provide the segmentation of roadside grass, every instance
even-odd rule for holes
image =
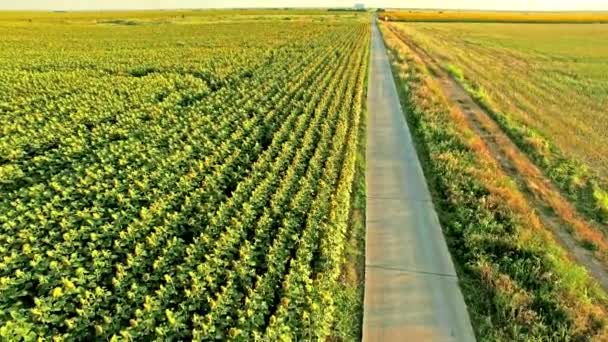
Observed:
[[[460,82],[482,107],[487,110],[506,133],[517,144],[569,199],[585,217],[602,225],[607,232],[608,214],[608,122],[605,118],[608,101],[608,56],[608,49],[596,44],[596,40],[608,36],[608,30],[600,25],[540,25],[495,25],[482,27],[474,24],[399,24],[398,28],[442,64],[453,77]],[[530,33],[531,39],[517,35],[522,29]],[[569,38],[556,38],[561,33]]]
[[[394,74],[408,123],[415,138],[415,142],[452,255],[457,267],[461,286],[478,340],[483,341],[509,341],[600,340],[608,338],[606,307],[608,303],[606,295],[581,266],[575,264],[543,225],[511,179],[503,173],[481,140],[469,128],[464,117],[449,104],[423,64],[387,30],[382,29],[389,50]]]

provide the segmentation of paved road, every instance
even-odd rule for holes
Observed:
[[[365,290],[363,336],[363,341],[475,341],[464,301],[457,282],[457,278],[409,131],[403,116],[384,45],[377,27],[374,22],[373,31],[368,93],[367,190],[367,216]]]

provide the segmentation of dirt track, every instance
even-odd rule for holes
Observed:
[[[363,341],[471,341],[475,340],[464,301],[458,285],[458,281],[411,137],[402,112],[385,48],[377,26],[373,23],[372,44],[368,96],[367,187],[367,215],[365,289]]]

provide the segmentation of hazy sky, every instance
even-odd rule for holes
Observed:
[[[0,9],[63,10],[116,9],[143,9],[166,8],[213,8],[236,7],[311,7],[352,6],[355,2],[364,3],[369,7],[437,8],[484,9],[513,10],[608,10],[608,0],[367,0],[253,0],[226,0],[222,1],[200,0],[69,0],[0,0]]]

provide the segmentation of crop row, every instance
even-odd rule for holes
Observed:
[[[21,85],[29,85],[38,92],[0,99],[4,125],[0,149],[10,151],[0,162],[0,333],[3,338],[53,338],[57,340],[158,339],[260,338],[278,335],[303,336],[312,328],[321,336],[329,334],[332,318],[332,302],[328,295],[338,278],[348,213],[369,40],[369,25],[354,22],[325,25],[286,24],[288,34],[301,38],[296,42],[271,35],[266,41],[256,31],[253,49],[230,43],[210,51],[216,57],[205,62],[227,65],[233,72],[214,72],[217,65],[186,73],[183,66],[154,66],[155,55],[146,56],[149,65],[127,74],[76,70],[69,73],[62,59],[57,70],[5,70],[1,71],[20,81],[10,89],[13,95]],[[83,90],[101,77],[115,82],[115,87]],[[304,321],[287,319],[295,314],[307,318],[311,313],[320,319]],[[62,93],[52,80],[71,85]],[[261,24],[253,30],[271,30]],[[108,63],[96,54],[101,66]],[[92,109],[102,99],[102,108]]]

